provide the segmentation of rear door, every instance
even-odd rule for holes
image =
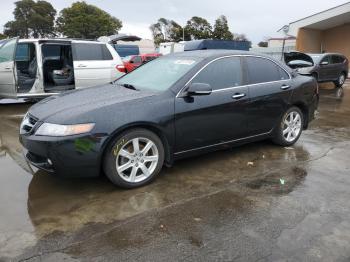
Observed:
[[[333,67],[332,74],[332,79],[336,80],[337,79],[338,79],[340,75],[343,71],[344,70],[343,68],[344,58],[342,56],[338,55],[332,55],[331,58],[331,63]]]
[[[246,117],[247,115],[248,136],[253,136],[267,133],[271,131],[279,121],[280,117],[285,111],[292,93],[292,81],[289,74],[280,66],[271,60],[266,58],[260,57],[248,56],[244,58],[245,61],[246,83],[249,87],[250,102],[248,107]]]
[[[1,46],[0,51],[0,97],[16,97],[17,93],[16,81],[15,66],[15,55],[18,39],[19,38],[14,38],[9,40]]]
[[[76,88],[82,88],[105,84],[106,84],[112,81],[112,70],[116,71],[115,67],[114,69],[113,57],[110,52],[106,45],[102,43],[72,43],[73,53],[73,61],[74,66],[75,82]]]

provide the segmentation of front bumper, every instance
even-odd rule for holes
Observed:
[[[29,135],[20,135],[20,141],[25,149],[25,156],[28,162],[34,166],[45,171],[56,174],[60,176],[77,177],[92,177],[99,176],[101,169],[101,158],[103,149],[102,145],[106,138],[92,135],[83,135],[67,137],[52,137]]]

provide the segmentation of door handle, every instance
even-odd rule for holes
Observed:
[[[246,94],[242,93],[237,93],[233,95],[232,98],[234,99],[238,99],[242,98],[246,96]]]
[[[6,70],[11,70],[13,68],[9,67],[5,67]]]
[[[87,65],[81,64],[79,64],[78,67],[83,68],[87,67]]]
[[[282,85],[281,88],[282,90],[286,90],[290,88],[292,86],[288,85]]]

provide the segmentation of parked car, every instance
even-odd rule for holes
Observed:
[[[271,139],[276,143],[283,146],[289,146],[295,143],[314,116],[318,100],[318,83],[311,77],[299,75],[285,65],[266,56],[239,51],[208,51],[192,51],[168,55],[146,64],[121,78],[112,84],[77,91],[67,94],[51,97],[36,104],[29,110],[20,127],[20,140],[27,151],[26,156],[28,161],[39,168],[61,175],[72,176],[98,176],[102,169],[112,182],[121,187],[132,188],[144,185],[154,179],[159,173],[163,165],[171,166],[177,159],[232,146],[264,139]]]
[[[127,73],[132,71],[138,67],[161,56],[162,55],[158,53],[154,53],[152,54],[145,54],[128,56],[123,59],[123,61],[125,68],[125,72]]]
[[[69,90],[84,88],[108,83],[115,80],[124,74],[120,71],[119,67],[123,65],[121,59],[113,47],[108,44],[95,41],[63,39],[22,39],[14,38],[8,40],[0,46],[0,98],[38,98],[47,96]]]
[[[344,55],[340,54],[331,53],[317,54],[308,54],[297,52],[289,52],[284,55],[286,64],[292,68],[297,70],[298,73],[305,75],[310,75],[314,77],[318,82],[333,82],[336,87],[341,87],[345,82],[348,76],[349,68],[349,61]]]

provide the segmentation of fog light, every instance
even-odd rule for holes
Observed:
[[[52,165],[52,162],[49,158],[47,161],[49,165]]]

